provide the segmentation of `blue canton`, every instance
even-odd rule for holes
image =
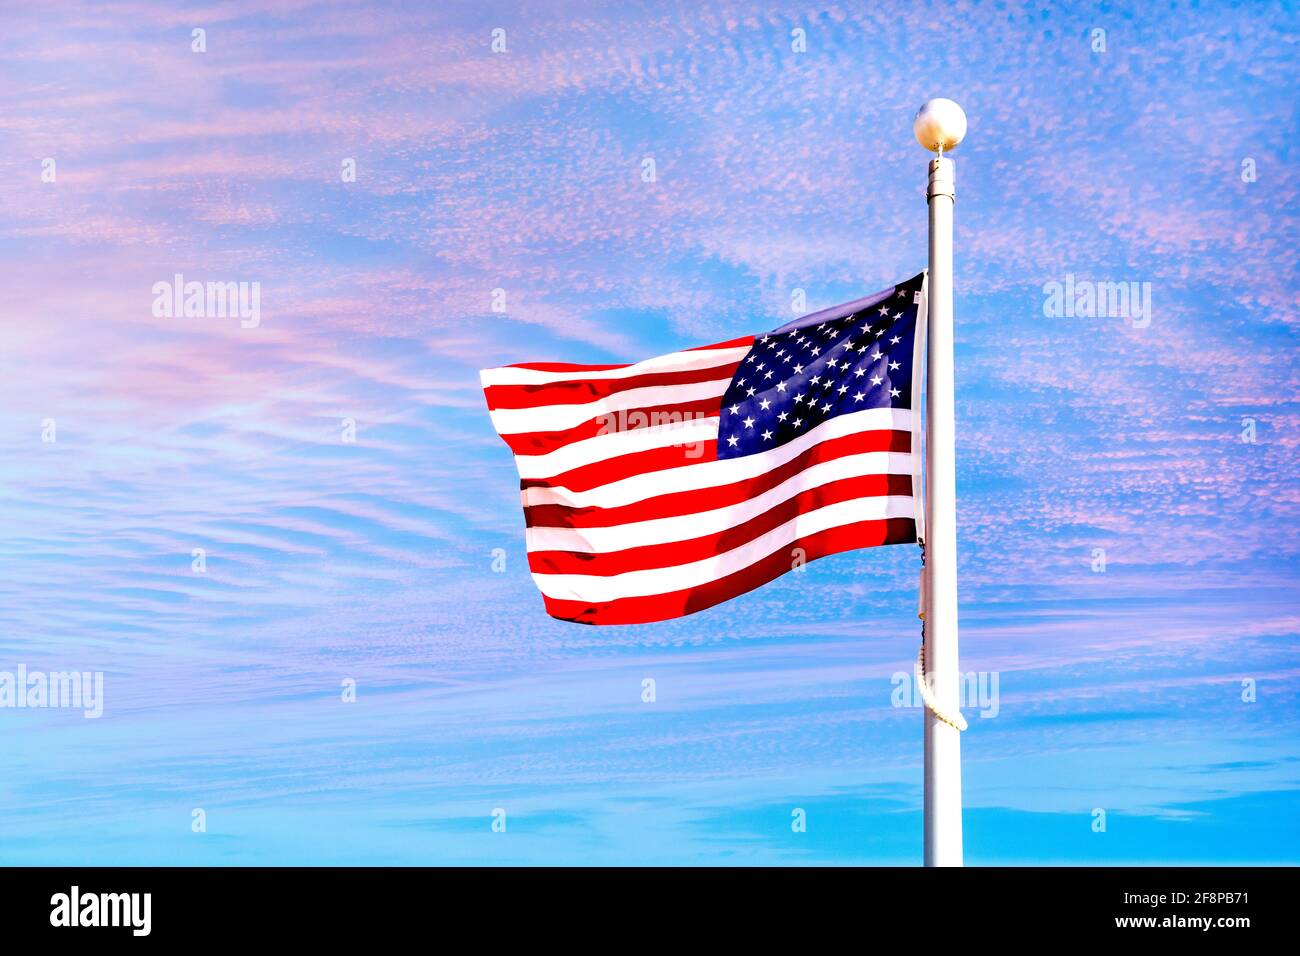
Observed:
[[[922,276],[918,275],[869,307],[821,324],[798,326],[758,337],[736,372],[722,400],[717,455],[719,459],[737,458],[783,445],[836,416],[870,408],[911,408],[914,349]]]

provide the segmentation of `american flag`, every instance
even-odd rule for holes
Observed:
[[[530,363],[483,370],[480,376],[494,425],[513,452],[520,476],[529,565],[550,616],[588,624],[648,623],[687,615],[747,592],[818,557],[865,547],[916,541],[917,437],[925,273],[883,292],[799,319],[774,331],[622,365]]]

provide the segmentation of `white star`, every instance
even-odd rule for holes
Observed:
[[[896,336],[890,339],[891,344],[897,344],[901,341],[901,337]]]
[[[785,421],[789,414],[783,411],[778,414],[778,419],[781,421]]]
[[[837,391],[841,395],[845,394],[848,390],[848,386],[840,386]]]
[[[860,402],[864,400],[864,393],[859,392],[854,395],[854,399],[856,402]]]
[[[752,428],[755,420],[751,417],[747,417],[744,421],[745,428]]]
[[[747,390],[747,397],[752,397],[756,392],[755,388],[752,387]]]
[[[813,376],[810,380],[812,384],[818,384],[822,381],[820,376]]]
[[[738,443],[738,436],[732,436],[728,438],[728,447],[736,447]]]
[[[792,422],[793,427],[797,428],[802,425],[802,419],[795,419],[793,423]]]
[[[896,370],[901,367],[899,362],[895,361],[889,363],[889,370]]]
[[[820,350],[818,347],[814,347],[811,351],[811,354],[815,356],[820,354]]]
[[[877,386],[881,385],[883,380],[877,376],[873,376],[870,381],[873,386]]]
[[[882,354],[877,347],[877,350],[872,354],[871,358],[873,361],[878,360],[882,357]]]
[[[803,366],[798,364],[794,365],[794,374],[801,374],[803,370]]]
[[[861,377],[865,375],[865,370],[862,368],[857,368],[854,373],[856,377]]]
[[[766,410],[770,407],[771,401],[765,398],[765,399],[761,401],[760,406],[761,410]]]
[[[822,412],[824,413],[829,412],[831,406],[829,403],[822,406]]]
[[[776,387],[778,392],[783,393],[786,391],[786,382],[779,382]]]
[[[769,441],[772,437],[772,432],[770,430],[762,432],[762,438]]]
[[[773,371],[769,370],[764,375],[764,380],[771,379],[773,375]]]
[[[732,405],[729,409],[730,414],[734,415],[738,413],[738,405]]]
[[[883,307],[879,310],[879,314],[888,316],[889,312],[888,307]]]
[[[899,397],[901,393],[898,389],[890,389],[890,393],[891,397]]]
[[[805,397],[801,394],[797,394],[794,399],[796,403],[802,403]]]

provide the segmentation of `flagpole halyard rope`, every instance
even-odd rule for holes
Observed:
[[[934,714],[936,718],[960,731],[965,731],[969,726],[959,710],[955,715],[950,715],[940,707],[925,677],[925,600],[926,578],[925,573],[926,549],[924,540],[918,537],[921,555],[921,566],[918,617],[922,623],[922,638],[914,668],[914,676],[919,690],[926,707]]]
[[[923,633],[923,639],[918,651],[917,659],[914,670],[916,682],[925,705],[935,716],[939,720],[953,727],[959,731],[965,731],[969,726],[960,711],[951,716],[943,710],[934,696],[925,678],[925,650]]]

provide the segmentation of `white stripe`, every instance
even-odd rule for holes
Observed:
[[[499,434],[508,435],[535,432],[554,432],[574,427],[598,417],[622,410],[666,406],[718,397],[725,393],[731,380],[729,373],[724,377],[700,383],[643,387],[615,393],[596,400],[580,404],[559,404],[517,409],[499,409],[489,413]]]
[[[910,455],[882,452],[869,452],[824,462],[795,474],[775,488],[742,502],[707,511],[596,528],[572,528],[536,527],[527,529],[527,551],[555,550],[584,553],[605,553],[635,547],[687,540],[735,527],[760,515],[803,492],[842,479],[870,475],[910,472]],[[905,468],[900,472],[889,471],[894,467]]]
[[[740,361],[749,352],[749,346],[722,349],[709,349],[675,352],[616,369],[550,371],[505,367],[481,370],[480,377],[483,388],[495,385],[532,385],[571,381],[618,379],[652,372],[683,371],[719,366]]]
[[[670,567],[639,570],[611,576],[533,573],[533,577],[542,593],[554,599],[599,603],[625,598],[663,594],[703,585],[742,570],[802,538],[829,529],[866,520],[913,517],[913,499],[909,497],[871,497],[842,502],[799,515],[775,529],[733,550],[698,561]]]
[[[515,459],[521,479],[549,478],[576,468],[633,453],[666,447],[682,446],[683,461],[698,461],[702,452],[700,444],[717,440],[719,420],[716,416],[601,435],[568,444],[546,454],[532,456],[516,455]]]
[[[886,429],[911,431],[913,411],[900,408],[875,408],[837,416],[822,423],[797,439],[775,449],[737,458],[706,461],[692,465],[639,474],[584,491],[574,491],[563,487],[523,489],[521,495],[524,508],[536,505],[558,505],[572,507],[615,507],[663,494],[714,487],[752,478],[784,464],[819,442],[860,432]],[[539,466],[538,461],[587,445],[588,464],[607,456],[591,457],[592,443],[639,436],[646,442],[655,428],[599,437],[570,445],[544,456],[515,456],[522,478],[536,477],[541,478],[562,473],[568,468],[549,468],[549,462]],[[899,457],[899,474],[910,473],[912,467],[909,453],[889,453]],[[683,441],[681,432],[664,434],[654,448]],[[715,440],[718,426],[718,419],[710,419]]]

